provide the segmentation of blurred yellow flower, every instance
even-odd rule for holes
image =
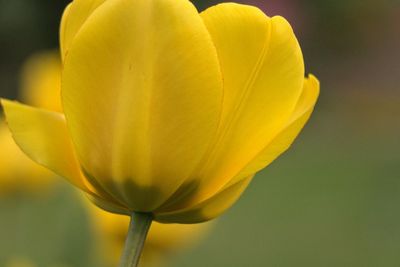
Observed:
[[[43,192],[43,189],[53,184],[54,176],[50,171],[34,162],[25,155],[15,143],[8,128],[4,122],[0,120],[0,145],[1,149],[0,166],[0,195],[14,193],[18,191],[27,192]],[[29,58],[24,65],[21,72],[21,78],[20,95],[23,101],[35,106],[46,108],[56,111],[60,111],[60,91],[61,69],[60,61],[56,53],[52,52],[46,52],[44,53],[39,53]]]
[[[164,266],[167,261],[168,257],[176,253],[184,250],[198,242],[207,235],[213,223],[207,223],[191,225],[171,224],[162,224],[154,222],[151,226],[145,245],[140,264],[141,267]],[[101,255],[105,255],[107,262],[107,266],[116,266],[120,258],[123,248],[129,224],[129,217],[125,216],[108,213],[92,205],[87,205],[92,225],[95,226],[96,236],[100,238],[100,243]]]
[[[5,264],[5,267],[35,267],[38,265],[36,265],[32,262],[26,259],[20,258],[14,258],[10,260]]]
[[[51,184],[51,178],[52,174],[46,169],[40,166],[27,157],[18,147],[13,140],[10,132],[4,123],[0,122],[0,144],[2,156],[0,158],[0,195],[4,195],[19,192],[17,191],[26,192],[30,192],[34,193],[42,190]]]
[[[21,76],[20,97],[24,102],[34,106],[60,112],[61,110],[61,99],[60,95],[61,89],[61,67],[59,55],[54,51],[45,51],[47,52],[36,53],[27,60],[24,65],[21,72]]]
[[[65,115],[52,111],[30,107],[6,100],[2,101],[10,128],[17,143],[31,158],[62,176],[87,193],[95,204],[109,211],[126,214],[137,212],[149,213],[159,222],[195,223],[210,220],[223,212],[237,200],[257,172],[269,164],[289,147],[310,116],[319,93],[319,83],[315,77],[304,78],[304,63],[300,47],[289,23],[281,17],[269,17],[255,7],[231,3],[221,4],[210,8],[200,14],[188,0],[75,0],[66,8],[61,25],[61,53],[63,60],[62,85],[62,104]]]
[[[6,262],[6,263],[4,267],[36,267],[39,266],[32,261],[21,257],[20,257],[16,257]],[[69,267],[68,265],[60,264],[57,264],[53,265],[49,265],[49,267]]]

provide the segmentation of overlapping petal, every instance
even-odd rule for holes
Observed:
[[[31,107],[11,101],[2,99],[1,101],[7,120],[8,125],[12,133],[14,140],[25,154],[38,163],[46,167],[61,176],[67,179],[74,185],[87,192],[91,192],[82,175],[68,133],[63,115],[59,113]]]
[[[266,146],[286,123],[294,109],[302,90],[304,78],[304,65],[301,50],[292,29],[287,21],[281,17],[270,18],[261,11],[255,7],[230,3],[226,3],[209,8],[201,15],[211,35],[218,54],[224,79],[224,99],[222,119],[215,143],[205,158],[196,174],[192,176],[192,180],[188,180],[174,196],[171,202],[176,204],[187,205],[189,199],[191,204],[208,198],[225,185],[253,158],[258,154],[260,149]],[[189,192],[185,189],[190,188],[189,184],[196,184],[196,188]],[[171,205],[172,210],[177,206]]]
[[[19,148],[15,143],[13,139],[10,131],[4,122],[0,120],[0,145],[1,149],[0,164],[0,195],[11,194],[18,192],[42,192],[43,189],[48,189],[53,183],[53,178],[50,171],[29,159]]]
[[[22,151],[34,161],[58,174],[85,192],[89,194],[91,198],[96,200],[96,203],[107,203],[108,206],[113,207],[115,212],[122,213],[126,213],[127,208],[114,199],[109,195],[100,186],[94,187],[87,178],[82,173],[69,136],[64,116],[60,113],[32,107],[7,100],[2,99],[1,101],[7,120],[8,126],[15,141]]]
[[[236,202],[243,192],[247,187],[251,181],[254,175],[252,175],[226,188],[215,194],[211,197],[197,204],[179,210],[175,210],[171,212],[164,212],[160,211],[155,214],[155,220],[160,222],[175,223],[173,222],[182,223],[197,223],[207,221],[215,218],[232,206]]]
[[[95,10],[76,34],[65,59],[62,86],[62,100],[69,128],[80,161],[85,170],[109,191],[112,195],[121,198],[135,210],[148,211],[161,204],[193,171],[200,161],[217,129],[222,100],[222,80],[217,55],[209,34],[193,5],[188,1],[162,0],[112,0],[104,3]],[[72,9],[67,17],[73,16]]]
[[[310,77],[305,79],[304,84],[303,91],[298,101],[295,109],[287,123],[268,145],[266,145],[249,163],[225,186],[229,186],[235,183],[251,174],[259,171],[268,165],[280,155],[288,149],[303,128],[305,124],[308,120],[313,110],[319,94],[319,82],[312,74]]]
[[[66,53],[75,36],[82,26],[90,16],[99,6],[105,2],[105,0],[75,0],[67,6],[62,17],[60,28],[60,41],[61,55],[64,60],[64,58]]]

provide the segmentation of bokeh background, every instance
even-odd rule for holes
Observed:
[[[400,22],[400,0],[249,0],[239,2],[257,5],[269,15],[282,15],[290,21],[297,35],[303,50],[307,72],[311,72],[319,78],[322,86],[321,96],[313,117],[291,149],[258,175],[238,203],[219,219],[212,232],[199,244],[168,260],[169,266],[219,266],[240,267],[244,266],[307,267],[400,267]],[[74,189],[58,178],[53,178],[59,181],[54,188],[37,197],[21,193],[0,197],[0,266],[21,267],[29,266],[58,267],[67,266],[74,267],[103,266],[102,254],[96,253],[96,236],[87,214]],[[69,1],[0,0],[0,97],[18,98],[20,67],[32,53],[57,48],[59,20],[63,9]],[[193,1],[200,10],[222,1],[198,1]]]

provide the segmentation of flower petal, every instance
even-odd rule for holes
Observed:
[[[98,195],[94,194],[86,194],[86,197],[95,205],[99,208],[103,209],[103,210],[111,213],[124,215],[131,216],[132,212],[130,211],[125,207],[112,201],[106,200]]]
[[[63,60],[69,46],[72,42],[75,36],[79,30],[89,17],[105,0],[73,0],[65,9],[62,17],[60,29],[60,41],[61,55]]]
[[[64,117],[62,114],[28,106],[11,101],[2,99],[1,103],[4,109],[8,125],[15,141],[22,151],[33,160],[51,170],[57,174],[65,178],[73,184],[86,192],[91,192],[86,184],[79,168],[79,164],[76,159],[71,143],[69,139]]]
[[[96,179],[116,197],[125,199],[135,211],[148,211],[159,205],[174,191],[199,163],[217,129],[222,100],[222,82],[217,55],[209,35],[195,7],[188,0],[108,0],[94,12],[75,37],[64,63],[62,86],[63,105],[69,127],[80,161],[87,172]]]
[[[191,204],[206,199],[219,190],[231,179],[258,153],[260,149],[266,146],[288,119],[294,109],[302,89],[304,77],[304,65],[301,50],[292,29],[287,21],[281,17],[269,18],[261,11],[255,7],[230,3],[226,3],[209,8],[201,14],[216,47],[219,58],[224,79],[224,101],[222,119],[217,139],[214,146],[203,162],[203,169],[184,184],[174,197],[183,205],[188,205],[189,197]],[[189,184],[197,184],[196,192],[186,192]],[[187,197],[178,198],[179,193]],[[173,202],[172,197],[169,206]]]
[[[25,155],[15,143],[13,139],[10,131],[4,121],[0,119],[0,146],[1,150],[0,165],[0,195],[10,193],[30,191],[40,192],[44,189],[48,189],[48,186],[53,184],[54,179],[53,175],[50,171],[34,162]]]
[[[66,33],[66,27],[69,16],[70,11],[71,9],[71,5],[74,3],[70,3],[64,10],[61,20],[59,31],[60,52],[62,62],[64,61],[64,57],[67,49],[66,46],[66,38],[67,40]]]
[[[262,149],[236,177],[229,182],[226,186],[229,186],[236,183],[251,174],[259,171],[267,166],[281,154],[287,150],[301,131],[313,111],[315,105],[319,94],[319,81],[314,76],[310,75],[310,77],[304,81],[304,86],[302,94],[297,104],[295,109],[286,125],[269,144]]]
[[[250,176],[227,188],[221,191],[210,198],[192,207],[190,207],[180,210],[172,212],[161,213],[155,213],[155,220],[160,222],[169,223],[198,223],[207,221],[212,219],[218,216],[232,206],[237,200],[239,198],[250,182],[254,176]]]

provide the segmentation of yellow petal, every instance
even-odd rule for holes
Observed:
[[[7,100],[2,99],[1,103],[4,109],[8,125],[12,133],[14,139],[23,152],[33,160],[51,170],[57,174],[67,179],[76,186],[88,192],[90,191],[85,184],[82,176],[70,141],[68,135],[64,117],[62,114],[31,107]]]
[[[119,204],[114,201],[106,200],[104,198],[100,197],[96,194],[86,194],[87,198],[95,205],[99,208],[109,213],[118,214],[129,216],[131,216],[132,212],[131,212],[125,207]]]
[[[105,0],[75,0],[69,4],[64,11],[61,22],[60,31],[60,42],[61,54],[63,60],[66,53],[75,36],[82,26],[90,16]]]
[[[160,222],[171,223],[177,222],[178,223],[195,223],[204,222],[212,219],[220,215],[234,204],[241,195],[251,181],[254,176],[250,176],[249,178],[243,179],[237,183],[230,186],[216,194],[210,198],[193,206],[184,209],[171,212],[164,212],[155,213],[155,220]]]
[[[285,126],[270,143],[261,150],[236,177],[229,182],[226,186],[233,184],[253,173],[257,172],[264,168],[280,155],[288,149],[298,135],[308,120],[313,110],[319,94],[319,81],[314,76],[310,75],[310,77],[304,81],[304,86],[302,94],[293,113]]]
[[[181,205],[187,205],[188,198],[192,198],[191,203],[197,202],[210,196],[220,189],[242,169],[275,135],[288,119],[294,109],[302,89],[304,77],[304,65],[301,50],[292,29],[287,21],[281,17],[268,18],[262,11],[254,7],[230,3],[226,3],[211,7],[201,14],[215,44],[221,65],[221,69],[224,79],[224,100],[222,121],[215,144],[204,162],[204,168],[191,177],[198,183],[189,180],[181,188],[181,194],[188,197],[180,199]],[[191,184],[197,184],[197,192],[186,193],[185,189]]]
[[[63,63],[65,55],[67,49],[66,48],[66,25],[68,20],[71,7],[71,5],[74,3],[72,2],[66,7],[63,13],[60,25],[59,33],[60,51],[60,55]]]
[[[1,150],[0,163],[0,195],[11,193],[12,194],[16,192],[43,192],[43,190],[48,189],[50,185],[54,184],[54,178],[51,172],[45,168],[35,163],[24,154],[15,143],[9,129],[3,121],[0,121],[0,146]]]
[[[104,2],[87,20],[76,35],[65,60],[62,82],[62,101],[68,124],[80,161],[85,170],[116,197],[129,203],[132,209],[138,211],[148,211],[159,205],[174,191],[199,163],[216,131],[222,103],[222,80],[215,48],[201,18],[192,4],[186,0],[116,0]]]

